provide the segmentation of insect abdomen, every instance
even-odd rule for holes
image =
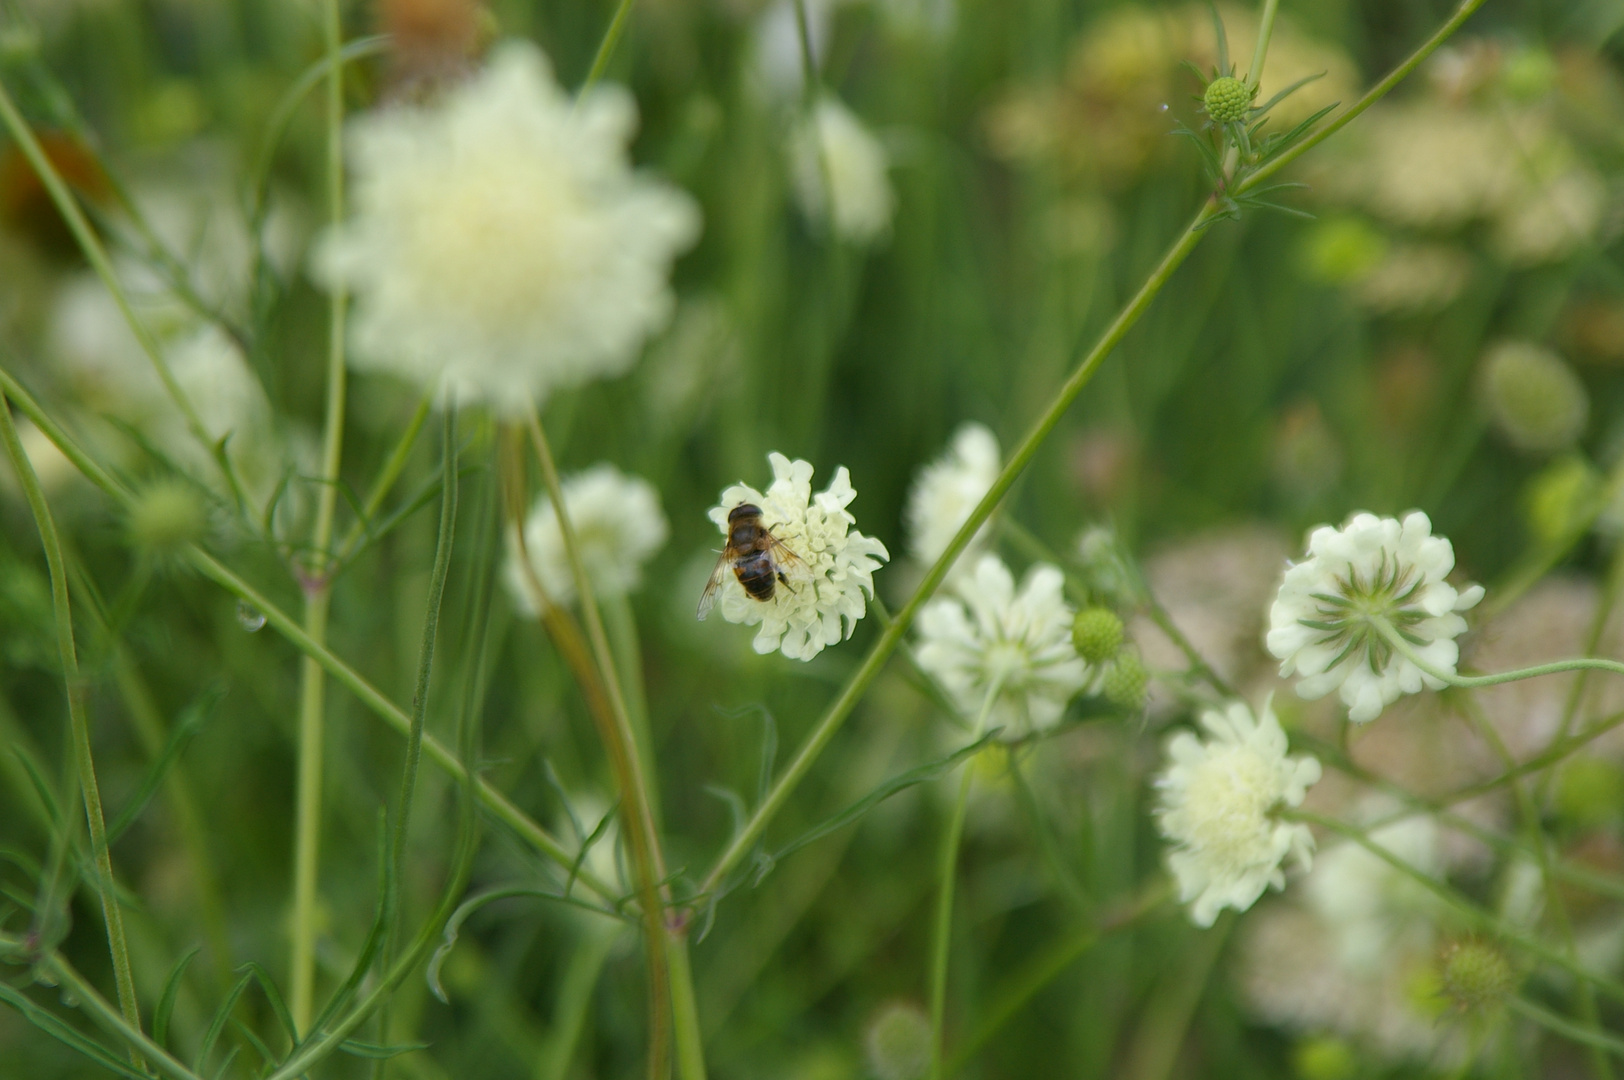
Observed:
[[[738,560],[735,566],[735,572],[741,585],[750,596],[759,601],[767,601],[773,598],[777,571],[772,559],[766,552],[760,552]]]

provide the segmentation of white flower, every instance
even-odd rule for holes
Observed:
[[[938,559],[999,475],[1001,463],[997,438],[985,425],[967,422],[955,433],[949,450],[920,471],[911,489],[905,515],[913,555],[921,564],[930,565]],[[984,524],[961,555],[960,566],[968,563],[963,557],[984,543],[988,527]]]
[[[576,535],[583,565],[597,595],[625,595],[641,585],[641,567],[666,541],[670,531],[654,487],[642,478],[625,475],[609,463],[601,463],[561,481],[565,504]],[[562,605],[575,601],[577,593],[554,503],[543,493],[525,523],[525,546],[536,577],[549,600]],[[509,587],[520,610],[530,615],[537,614],[526,574],[516,552],[511,552],[507,572]]]
[[[1279,807],[1297,807],[1322,770],[1313,757],[1287,758],[1287,739],[1267,700],[1256,718],[1246,704],[1234,701],[1227,708],[1206,710],[1199,720],[1211,737],[1204,742],[1188,731],[1175,735],[1168,744],[1169,766],[1155,783],[1161,794],[1157,816],[1162,834],[1175,845],[1168,858],[1183,902],[1193,901],[1191,919],[1200,926],[1210,926],[1224,906],[1245,912],[1269,886],[1284,887],[1283,859],[1293,855],[1306,869],[1310,862],[1315,841],[1306,824],[1280,822],[1273,812]]]
[[[355,177],[355,216],[328,234],[317,255],[316,270],[328,286],[354,292],[354,365],[388,371],[512,413],[562,387],[621,373],[631,366],[643,339],[667,320],[674,302],[666,279],[671,262],[698,235],[698,209],[685,193],[630,171],[625,147],[635,127],[635,105],[624,89],[600,85],[574,103],[555,83],[545,56],[531,44],[511,43],[496,50],[487,68],[431,106],[386,108],[353,122],[349,156]]]
[[[1299,675],[1298,694],[1311,700],[1338,689],[1353,722],[1368,722],[1402,694],[1446,685],[1397,652],[1377,627],[1381,620],[1399,633],[1430,666],[1453,674],[1460,652],[1454,639],[1467,628],[1459,613],[1478,603],[1485,591],[1477,584],[1458,592],[1444,580],[1455,564],[1449,540],[1432,536],[1430,519],[1416,510],[1401,521],[1358,512],[1340,529],[1322,525],[1310,532],[1307,559],[1288,568],[1271,610],[1266,646],[1281,661],[1281,676]]]
[[[791,460],[776,452],[769,455],[775,479],[764,493],[740,482],[723,491],[720,502],[708,515],[726,535],[728,513],[744,502],[760,507],[763,525],[796,557],[779,564],[790,584],[777,586],[767,601],[752,599],[732,573],[723,573],[717,605],[726,621],[760,626],[753,643],[755,651],[763,654],[778,650],[791,659],[810,660],[825,648],[851,636],[859,619],[866,613],[865,595],[873,596],[872,573],[890,556],[883,542],[854,530],[855,518],[845,509],[856,497],[845,466],[840,467],[826,490],[814,496],[811,491],[812,465],[804,460]]]
[[[815,222],[829,217],[829,189],[833,192],[832,224],[837,236],[856,243],[867,243],[880,238],[888,231],[895,200],[887,175],[888,159],[884,147],[841,102],[826,95],[815,104],[810,122],[803,121],[791,138],[791,171],[795,192],[805,214]]]
[[[1094,673],[1076,653],[1070,635],[1074,613],[1063,597],[1063,575],[1054,565],[1038,564],[1030,569],[1018,594],[1012,573],[996,555],[986,554],[952,585],[958,596],[934,599],[920,611],[917,622],[921,640],[916,652],[919,664],[936,677],[967,716],[978,716],[991,689],[996,685],[999,693],[988,714],[987,727],[1002,726],[1005,738],[1017,738],[1055,725],[1069,700],[1092,680]]]
[[[1345,839],[1323,852],[1305,883],[1307,899],[1326,926],[1340,964],[1349,971],[1368,973],[1382,968],[1400,953],[1424,951],[1432,947],[1436,899],[1426,887],[1359,843]],[[1443,869],[1436,820],[1418,813],[1368,833],[1370,842],[1428,877],[1441,878]],[[1378,799],[1368,802],[1361,816],[1371,818],[1388,816],[1395,807],[1389,799]]]

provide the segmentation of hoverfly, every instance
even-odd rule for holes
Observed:
[[[789,587],[789,580],[784,571],[785,566],[802,562],[798,556],[780,541],[762,521],[762,508],[750,503],[740,503],[729,512],[727,540],[699,601],[697,618],[703,621],[713,607],[719,587],[731,569],[747,594],[755,600],[766,602],[773,598],[777,583]]]

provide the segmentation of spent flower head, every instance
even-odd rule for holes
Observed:
[[[1224,906],[1245,912],[1269,886],[1284,888],[1283,860],[1293,855],[1306,869],[1314,848],[1313,836],[1306,824],[1284,822],[1277,816],[1279,808],[1300,806],[1308,787],[1320,779],[1321,767],[1314,757],[1287,758],[1288,741],[1267,700],[1256,715],[1243,701],[1205,711],[1199,719],[1208,736],[1204,740],[1189,732],[1178,733],[1168,742],[1169,765],[1155,782],[1160,794],[1157,817],[1161,832],[1174,846],[1167,859],[1178,885],[1180,900],[1192,904],[1189,915],[1198,926],[1210,926]]]
[[[1432,536],[1430,519],[1418,510],[1399,520],[1358,512],[1341,529],[1322,525],[1309,534],[1307,558],[1288,567],[1272,607],[1265,645],[1281,663],[1281,676],[1298,676],[1297,694],[1314,699],[1337,690],[1353,722],[1368,722],[1402,694],[1444,687],[1442,680],[1425,672],[1395,648],[1385,633],[1396,632],[1428,666],[1453,674],[1460,653],[1455,639],[1467,628],[1461,613],[1478,603],[1485,591],[1478,584],[1458,591],[1445,580],[1454,566],[1454,552],[1447,538]]]
[[[598,85],[574,102],[555,82],[547,59],[532,45],[511,42],[495,51],[487,68],[431,105],[383,108],[353,121],[349,134],[356,209],[353,218],[331,231],[317,252],[317,274],[331,288],[348,288],[355,296],[353,364],[390,372],[505,412],[521,411],[553,390],[626,371],[646,336],[666,322],[674,302],[666,279],[673,258],[696,238],[700,220],[692,198],[667,184],[632,172],[625,151],[637,118],[632,97],[622,88]]]
[[[1063,598],[1063,575],[1057,567],[1042,563],[1030,568],[1018,593],[1013,575],[997,555],[985,554],[951,585],[955,595],[932,600],[919,613],[918,663],[936,677],[966,715],[977,716],[994,688],[998,693],[988,712],[987,727],[1002,726],[1005,738],[1018,738],[1053,726],[1060,718],[1068,701],[1093,680],[1095,672],[1077,655],[1071,639],[1073,611]]]
[[[932,564],[938,559],[999,476],[1001,461],[997,436],[983,424],[972,422],[958,428],[947,451],[920,470],[911,488],[905,515],[912,554],[922,564]],[[989,529],[985,523],[977,532],[955,566],[969,565],[972,561],[963,557],[984,543]]]
[[[653,485],[641,478],[624,474],[611,464],[601,463],[561,481],[565,505],[576,536],[582,562],[596,596],[626,595],[641,585],[641,567],[666,541],[670,531]],[[524,528],[525,548],[536,578],[551,603],[568,604],[576,599],[577,591],[555,505],[544,493],[532,509]],[[529,615],[537,614],[528,578],[517,551],[511,551],[507,571],[508,585],[519,609]]]
[[[866,610],[866,598],[873,595],[872,575],[890,556],[883,542],[858,532],[847,508],[856,497],[846,467],[839,467],[827,489],[814,495],[811,488],[812,464],[773,452],[769,456],[775,479],[765,492],[739,482],[722,491],[720,503],[707,513],[725,536],[730,512],[743,503],[761,508],[762,523],[793,558],[774,557],[788,584],[777,584],[768,600],[753,599],[732,573],[721,567],[717,605],[726,621],[760,626],[752,645],[759,654],[780,651],[791,659],[810,660],[825,648],[850,637]]]

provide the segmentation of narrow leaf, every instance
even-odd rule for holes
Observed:
[[[243,976],[229,991],[215,1012],[195,1059],[195,1069],[202,1073],[206,1068],[208,1059],[228,1019],[238,1000],[251,981],[253,976]]]
[[[200,952],[200,947],[194,946],[177,961],[166,980],[153,1019],[152,1033],[153,1041],[160,1046],[167,1046],[168,1025],[181,984],[183,974],[190,961]]]
[[[48,1035],[107,1069],[135,1080],[150,1080],[147,1074],[138,1071],[128,1062],[100,1043],[67,1024],[52,1013],[42,1008],[20,991],[0,981],[0,1000],[16,1009],[32,1024]]]
[[[169,770],[190,742],[202,729],[205,721],[226,692],[223,685],[216,683],[185,709],[171,731],[165,745],[158,758],[149,769],[137,791],[117,817],[107,825],[107,842],[110,846],[134,823],[158,789]]]
[[[338,1049],[342,1052],[359,1057],[377,1060],[383,1060],[429,1048],[430,1044],[424,1043],[416,1043],[396,1045],[379,1045],[351,1039],[347,1039],[340,1043]]]

